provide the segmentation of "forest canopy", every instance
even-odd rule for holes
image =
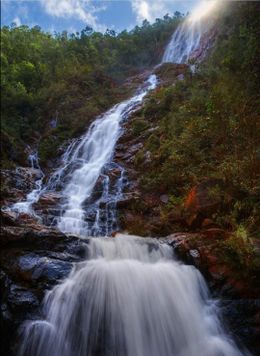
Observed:
[[[167,15],[151,24],[147,21],[143,22],[142,26],[137,26],[130,32],[125,30],[118,34],[111,30],[107,30],[104,34],[96,32],[88,26],[79,33],[69,35],[66,31],[54,34],[43,32],[39,26],[31,28],[27,26],[5,26],[1,28],[1,86],[3,155],[2,166],[9,166],[12,161],[22,163],[24,159],[23,150],[26,145],[40,142],[41,159],[43,160],[53,153],[64,140],[73,137],[86,128],[88,123],[96,116],[116,102],[120,101],[122,93],[119,89],[125,79],[156,64],[160,59],[166,44],[174,30],[183,17],[177,11],[173,17]],[[55,128],[51,123],[57,120]]]

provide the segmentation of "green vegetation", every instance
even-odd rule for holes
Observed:
[[[222,243],[222,254],[226,260],[226,262],[232,263],[238,267],[242,267],[242,270],[247,270],[256,266],[252,266],[253,250],[253,245],[248,236],[248,234],[244,226],[240,225],[231,237]]]
[[[129,88],[122,89],[122,84],[125,79],[153,65],[158,62],[164,47],[174,29],[181,20],[181,15],[177,12],[174,17],[165,16],[163,20],[157,19],[154,24],[144,21],[141,27],[136,26],[131,32],[124,31],[116,35],[114,31],[107,30],[105,34],[98,33],[87,27],[79,33],[70,35],[65,32],[53,36],[44,32],[37,26],[30,28],[26,26],[14,27],[1,27],[1,65],[2,149],[2,167],[8,167],[14,163],[25,164],[24,148],[27,144],[34,145],[39,143],[40,156],[42,164],[56,155],[58,146],[65,140],[79,135],[96,116],[129,94]]]
[[[157,214],[159,222],[156,234],[164,224],[166,235],[172,228],[170,216],[173,211],[179,211],[181,216],[184,200],[192,187],[205,178],[219,179],[222,183],[209,191],[209,196],[222,204],[212,217],[214,223],[233,232],[232,238],[222,244],[223,251],[240,266],[247,265],[252,252],[250,237],[257,237],[258,215],[258,186],[259,131],[257,127],[259,116],[259,2],[232,2],[223,16],[217,22],[217,40],[208,57],[204,62],[197,64],[195,73],[191,73],[188,66],[167,64],[155,70],[163,83],[146,100],[143,108],[138,111],[130,124],[130,132],[135,137],[140,136],[144,147],[136,155],[134,165],[139,174],[142,193],[168,194],[168,201],[150,209]],[[141,27],[136,27],[130,32],[124,31],[117,35],[109,30],[104,34],[94,32],[88,27],[75,35],[69,35],[65,32],[54,36],[44,32],[37,26],[31,29],[26,26],[1,28],[2,49],[1,53],[2,149],[2,166],[7,169],[17,164],[25,164],[25,145],[38,145],[42,166],[57,157],[58,147],[67,140],[81,134],[95,117],[130,94],[136,84],[135,80],[126,82],[127,78],[133,77],[159,62],[168,39],[182,18],[177,12],[174,17],[165,16],[163,20],[157,19],[153,25],[145,21]],[[146,207],[144,203],[133,208],[138,217],[133,222],[135,233],[145,234]],[[178,217],[172,216],[173,225]],[[175,80],[180,74],[183,80]]]
[[[232,230],[243,224],[250,234],[257,235],[257,208],[257,193],[259,189],[257,182],[257,155],[259,155],[259,131],[256,126],[259,119],[259,25],[258,21],[259,3],[247,2],[232,4],[226,14],[218,23],[219,34],[215,45],[208,59],[197,66],[197,71],[193,74],[183,70],[184,80],[169,85],[169,79],[147,100],[144,108],[137,115],[156,129],[145,142],[144,150],[139,153],[135,162],[137,170],[140,170],[142,189],[147,192],[154,191],[169,195],[168,209],[170,214],[174,202],[183,201],[191,187],[206,177],[223,179],[224,191],[217,190],[211,191],[212,195],[219,195],[224,205],[226,196],[233,198],[226,209],[220,209],[213,218],[219,225]],[[143,169],[144,158],[147,151],[151,152],[151,163]],[[160,69],[158,74],[162,76],[171,70],[169,66]],[[172,73],[178,69],[172,66]],[[163,215],[167,214],[164,207]]]

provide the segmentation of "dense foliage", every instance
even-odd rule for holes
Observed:
[[[151,160],[150,169],[143,172],[141,181],[144,191],[157,191],[169,194],[170,198],[167,208],[170,213],[174,206],[180,206],[184,200],[190,188],[206,177],[223,179],[226,188],[211,192],[217,197],[229,201],[229,208],[226,212],[223,208],[216,217],[216,221],[221,225],[227,228],[236,229],[242,224],[250,231],[256,233],[257,221],[257,192],[259,188],[257,184],[257,153],[259,156],[259,131],[256,126],[259,119],[259,43],[259,25],[258,21],[259,3],[235,3],[230,7],[225,16],[218,22],[219,30],[219,35],[213,51],[208,59],[198,66],[195,74],[186,73],[184,80],[178,82],[173,86],[166,85],[158,89],[150,98],[138,116],[132,123],[135,130],[136,120],[157,128],[147,139],[144,148],[136,157],[136,167],[141,170],[147,150],[151,153]],[[162,76],[164,71],[171,70],[166,66],[160,70]],[[167,209],[161,214],[167,214]],[[230,205],[230,196],[232,200]]]
[[[220,224],[229,228],[239,228],[241,223],[254,232],[257,224],[257,162],[259,135],[256,124],[259,117],[259,25],[258,21],[259,3],[255,2],[232,3],[218,22],[218,37],[210,56],[202,63],[198,65],[195,74],[185,71],[184,79],[173,86],[169,82],[171,70],[166,68],[168,83],[158,89],[150,97],[143,108],[132,121],[133,135],[138,135],[150,127],[156,128],[145,141],[144,149],[137,154],[135,165],[141,171],[146,150],[151,153],[150,169],[141,172],[143,189],[165,192],[170,196],[166,211],[161,212],[164,218],[173,206],[180,205],[191,187],[205,177],[222,178],[228,190],[212,192],[224,200],[233,197],[231,210],[223,210],[216,218]],[[2,49],[1,54],[2,124],[3,166],[7,167],[14,162],[24,164],[26,145],[38,146],[42,165],[55,156],[59,145],[67,139],[79,135],[97,115],[129,94],[132,88],[123,84],[124,80],[159,62],[165,45],[174,29],[182,18],[177,12],[174,17],[165,16],[163,20],[157,20],[153,25],[144,20],[143,25],[129,32],[125,31],[118,34],[108,30],[105,34],[97,33],[87,27],[79,34],[69,35],[65,32],[54,36],[44,32],[38,27],[2,27],[1,32]]]
[[[57,148],[65,139],[73,137],[81,133],[96,116],[114,103],[120,101],[125,93],[119,89],[124,79],[158,62],[166,42],[182,17],[177,12],[174,17],[165,16],[163,20],[157,19],[154,24],[144,21],[141,27],[136,26],[131,32],[124,31],[118,34],[109,30],[104,34],[98,33],[87,27],[79,33],[68,35],[67,31],[60,34],[53,35],[44,32],[37,26],[30,28],[26,26],[17,27],[13,26],[9,27],[4,26],[1,30],[1,46],[2,138],[3,165],[8,166],[12,162],[25,163],[24,150],[27,144],[35,146],[40,141],[40,156],[43,163],[54,156]]]

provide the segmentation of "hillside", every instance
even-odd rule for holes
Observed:
[[[75,34],[62,33],[50,34],[37,27],[7,26],[1,27],[1,164],[0,311],[1,355],[44,356],[50,353],[60,356],[171,356],[246,355],[259,353],[259,247],[259,94],[260,2],[227,2],[204,22],[194,22],[177,12],[172,17],[167,15],[151,24],[147,21],[130,31],[97,33],[88,27]],[[172,43],[182,56],[165,56]]]
[[[105,34],[98,33],[87,27],[79,33],[70,35],[66,32],[54,35],[44,32],[37,26],[30,28],[26,26],[14,27],[8,27],[4,26],[1,30],[1,57],[2,67],[1,95],[2,121],[2,167],[12,167],[16,164],[26,165],[26,147],[30,144],[33,148],[38,147],[43,166],[48,159],[54,159],[58,153],[57,148],[65,141],[81,134],[95,117],[113,105],[130,95],[133,89],[123,85],[126,79],[143,71],[150,68],[157,63],[171,34],[181,19],[180,13],[173,17],[166,16],[150,25],[146,20],[141,27],[136,26],[131,32],[124,31],[116,35],[114,31],[107,30]]]

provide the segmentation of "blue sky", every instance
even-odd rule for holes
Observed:
[[[9,25],[14,22],[18,26],[22,24],[30,26],[40,25],[42,29],[50,32],[67,30],[69,32],[74,32],[79,31],[88,25],[98,31],[104,31],[108,28],[113,29],[118,32],[125,29],[130,30],[137,24],[141,24],[144,19],[148,19],[152,23],[157,17],[162,17],[167,13],[172,14],[177,11],[187,14],[200,0],[160,0],[112,0],[108,1],[76,0],[1,0],[1,25]]]

